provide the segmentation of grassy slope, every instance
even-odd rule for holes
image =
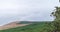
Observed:
[[[1,32],[50,32],[53,28],[53,27],[50,23],[40,22],[41,23],[37,23],[26,26],[22,27],[18,27],[10,29],[0,31]]]

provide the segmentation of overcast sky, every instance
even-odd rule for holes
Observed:
[[[59,5],[59,1],[57,0],[0,0],[0,25],[4,25],[4,24],[14,21],[18,21],[16,20],[21,21],[49,21],[53,20],[53,17],[50,17],[50,13],[54,10],[54,7]]]

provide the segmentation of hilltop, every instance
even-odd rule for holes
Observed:
[[[53,27],[53,25],[51,25],[51,22],[33,22],[33,24],[30,24],[31,25],[23,26],[21,27],[19,26],[20,27],[10,28],[10,29],[0,30],[0,32],[49,32],[50,31],[52,32],[52,31],[54,27]],[[21,22],[25,24],[27,24],[25,22]],[[28,23],[28,22],[27,22]],[[19,24],[20,24],[20,23]]]
[[[2,26],[0,26],[0,30],[3,30],[11,28],[19,27],[29,25],[27,24],[23,24],[19,22],[21,21],[15,21],[10,23],[9,23]]]

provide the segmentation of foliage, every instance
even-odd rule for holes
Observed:
[[[53,13],[52,11],[52,15],[56,18],[55,19],[53,22],[55,27],[55,32],[60,32],[60,7],[56,7],[55,11]]]

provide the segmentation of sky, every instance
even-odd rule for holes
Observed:
[[[59,0],[0,0],[0,25],[2,25],[15,21],[52,21],[54,18],[50,16],[51,12],[54,10],[55,6],[58,6],[59,4]]]

